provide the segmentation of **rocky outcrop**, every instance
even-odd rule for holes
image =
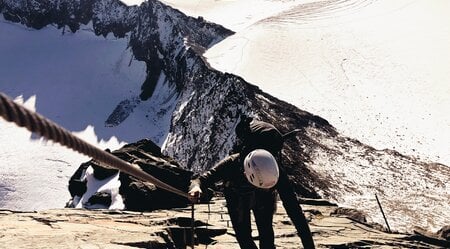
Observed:
[[[0,212],[0,248],[155,248],[188,248],[191,243],[191,211],[189,207],[172,210],[162,210],[143,213],[139,212],[104,210],[60,209],[35,212],[15,212],[4,210]],[[336,215],[336,205],[316,205],[310,200],[308,205],[302,205],[309,222],[315,243],[317,248],[448,248],[450,242],[434,237],[417,234],[396,234],[388,233],[374,229],[372,225],[350,219],[343,215]],[[195,205],[195,236],[195,248],[239,248],[224,205],[224,199],[217,198],[209,205]],[[301,242],[280,203],[274,217],[275,241],[277,248],[293,249],[298,248]]]
[[[80,25],[92,22],[95,34],[105,36],[111,32],[118,37],[124,37],[127,32],[130,32],[135,25],[135,20],[137,9],[135,6],[129,7],[120,1],[116,0],[80,0],[78,1],[66,0],[26,1],[4,0],[3,8],[1,10],[5,19],[13,22],[17,22],[36,29],[40,29],[48,25],[55,25],[59,28],[65,29],[67,26],[72,33],[80,29]]]
[[[178,163],[171,158],[163,155],[158,146],[151,141],[145,139],[135,143],[129,144],[118,150],[111,152],[114,155],[128,162],[139,166],[143,171],[172,186],[185,192],[187,192],[191,177],[193,173],[180,167]],[[108,188],[102,186],[106,184],[113,176],[118,174],[118,170],[106,168],[94,160],[82,164],[74,174],[69,181],[69,188],[72,198],[68,203],[66,207],[105,208],[111,208],[115,193]],[[162,189],[157,188],[155,185],[146,182],[124,173],[119,173],[119,176],[112,180],[118,181],[119,188],[118,192],[123,200],[124,209],[135,211],[149,211],[159,209],[165,209],[179,207],[187,207],[188,201],[184,198]],[[208,201],[212,195],[203,195],[203,201]],[[93,173],[92,177],[87,177],[90,168]],[[90,191],[94,191],[92,196],[85,196]],[[89,185],[97,189],[88,191]],[[81,200],[82,205],[78,205]],[[80,200],[81,196],[85,198]]]
[[[196,18],[188,17],[177,10],[163,4],[157,1],[146,1],[139,8],[136,27],[131,34],[130,40],[130,44],[137,59],[144,61],[147,65],[147,70],[148,74],[142,88],[141,98],[145,100],[151,98],[159,76],[163,73],[168,79],[168,84],[175,86],[179,94],[184,91],[184,87],[193,83],[188,76],[190,68],[189,59],[197,59],[201,57],[201,52],[219,41],[234,33],[218,25],[212,24],[207,22],[201,18]],[[194,53],[187,52],[195,49]]]
[[[116,107],[112,113],[107,119],[105,122],[105,126],[109,127],[113,127],[118,125],[122,122],[132,113],[134,109],[141,101],[140,99],[136,97],[137,98],[128,99],[121,101]]]
[[[448,241],[450,241],[450,225],[447,225],[440,229],[437,233],[439,237]]]

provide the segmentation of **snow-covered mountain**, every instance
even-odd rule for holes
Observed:
[[[450,63],[450,28],[441,24],[450,22],[449,2],[445,0],[430,1],[398,0],[334,0],[328,1],[304,0],[282,1],[273,0],[195,1],[163,0],[191,16],[202,16],[207,20],[220,24],[236,32],[236,34],[215,45],[204,54],[210,64],[217,69],[240,76],[274,96],[327,119],[339,132],[357,139],[378,149],[391,149],[426,160],[450,165],[450,152],[448,144],[450,137],[450,116],[448,110],[450,106],[450,72],[447,67]]]
[[[188,168],[197,171],[207,169],[227,154],[235,143],[234,129],[241,114],[248,114],[273,123],[284,133],[296,128],[304,130],[296,139],[289,140],[284,151],[285,163],[299,194],[311,197],[321,196],[345,204],[359,207],[364,204],[375,221],[382,223],[372,191],[380,196],[394,223],[392,228],[402,230],[418,225],[431,229],[439,229],[450,217],[448,210],[450,170],[443,164],[422,162],[413,157],[403,155],[392,150],[377,150],[354,139],[341,135],[323,118],[301,110],[262,91],[239,76],[219,71],[211,67],[202,55],[207,49],[234,33],[230,30],[206,21],[202,17],[194,18],[157,1],[144,2],[139,6],[127,6],[116,0],[66,1],[0,1],[0,10],[4,18],[0,24],[0,90],[14,97],[36,98],[36,110],[73,131],[93,130],[96,137],[107,141],[114,137],[120,142],[132,142],[142,138],[150,138],[163,147],[163,151]],[[0,179],[10,179],[0,191],[2,200],[12,195],[16,186],[22,186],[25,193],[26,185],[15,180],[16,167],[43,168],[48,177],[54,164],[42,167],[41,162],[59,160],[60,154],[53,155],[51,160],[34,158],[34,162],[17,160],[20,143],[12,145],[17,128],[7,125],[2,121],[2,145],[2,163],[9,164],[0,173]],[[72,159],[69,164],[73,170],[78,166]],[[35,154],[39,154],[41,147],[36,146]],[[58,178],[67,179],[66,173]],[[25,206],[15,208],[30,209]]]

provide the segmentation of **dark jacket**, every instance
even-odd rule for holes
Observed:
[[[191,189],[196,185],[204,189],[220,181],[224,181],[225,190],[232,189],[239,191],[268,191],[266,190],[261,190],[251,185],[245,177],[242,166],[243,165],[241,155],[238,152],[225,158],[208,171],[192,181],[190,189]],[[295,226],[305,248],[314,248],[314,245],[311,233],[309,227],[302,210],[297,200],[296,194],[294,192],[289,179],[282,167],[280,167],[280,174],[279,179],[274,188],[278,193],[285,209],[290,218]]]

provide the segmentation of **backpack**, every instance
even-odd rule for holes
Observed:
[[[251,118],[252,117],[241,116],[241,120],[237,125],[235,131],[239,141],[234,151],[235,152],[240,152],[245,155],[252,151],[256,149],[264,149],[268,151],[276,157],[279,155],[283,146],[284,140],[283,136],[277,128],[272,124]]]

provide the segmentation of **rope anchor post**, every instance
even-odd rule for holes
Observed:
[[[385,222],[389,233],[392,233],[389,225],[384,212],[380,202],[376,193],[375,194],[376,200],[380,209]]]

